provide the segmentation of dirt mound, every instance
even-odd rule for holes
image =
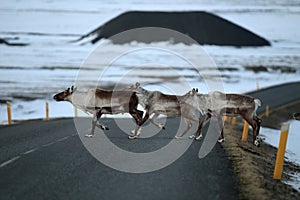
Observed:
[[[130,11],[122,14],[100,26],[94,30],[83,36],[79,40],[92,36],[96,36],[90,42],[95,43],[103,38],[110,38],[115,43],[127,43],[132,41],[136,41],[148,43],[155,41],[167,41],[171,39],[174,43],[183,42],[181,38],[179,42],[177,36],[171,33],[158,33],[156,28],[155,30],[148,29],[147,32],[140,30],[136,30],[131,34],[129,34],[121,38],[120,37],[112,38],[111,37],[121,32],[133,29],[145,27],[159,27],[174,30],[180,32],[189,36],[200,44],[222,45],[241,46],[261,46],[270,45],[270,42],[254,33],[225,19],[210,13],[198,11],[180,12],[159,12],[151,11],[153,12],[139,11]],[[192,41],[187,40],[184,42],[188,43]]]

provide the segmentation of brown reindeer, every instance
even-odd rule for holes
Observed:
[[[293,116],[294,119],[296,120],[300,120],[300,113],[294,113]]]
[[[217,118],[219,126],[221,131],[220,135],[219,142],[224,142],[223,127],[223,115],[240,115],[243,119],[249,123],[253,130],[253,143],[259,147],[260,141],[258,137],[261,121],[261,119],[257,117],[256,112],[257,108],[261,105],[261,101],[252,97],[247,95],[237,94],[225,94],[217,91],[206,94],[199,94],[197,89],[193,89],[191,92],[187,93],[185,97],[183,98],[182,102],[189,104],[196,108],[206,115],[204,120],[200,123],[199,128],[201,130],[204,123],[208,120],[213,116]]]
[[[108,128],[102,124],[97,125],[97,122],[100,118],[102,114],[111,114],[128,113],[134,118],[137,125],[141,122],[143,116],[143,112],[137,109],[138,103],[138,98],[135,92],[130,91],[126,90],[120,90],[116,91],[106,90],[100,88],[90,89],[86,92],[81,92],[72,86],[72,87],[57,94],[53,98],[57,101],[67,101],[85,112],[93,114],[92,126],[91,133],[86,135],[86,137],[91,137],[94,135],[95,125],[104,130],[108,130]]]
[[[139,104],[147,111],[143,119],[139,124],[141,126],[147,121],[152,114],[155,115],[151,118],[151,122],[159,128],[166,129],[162,124],[157,124],[156,120],[161,113],[162,115],[178,117],[182,116],[186,125],[186,129],[182,133],[174,137],[178,139],[181,138],[189,131],[192,126],[191,121],[197,122],[199,126],[201,121],[200,119],[201,113],[190,105],[186,104],[180,104],[180,99],[184,96],[171,95],[165,94],[161,92],[157,91],[149,91],[140,86],[140,83],[137,82],[136,84],[129,87],[129,89],[136,92],[138,96],[139,100]],[[128,137],[131,139],[137,138],[140,133],[140,129],[134,132],[136,133]],[[202,136],[199,132],[199,138]],[[198,133],[199,129],[195,132]]]

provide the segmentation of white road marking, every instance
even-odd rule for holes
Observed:
[[[15,161],[21,157],[19,156],[15,156],[17,157],[13,157],[12,159],[6,161],[1,164],[0,163],[0,168],[1,168]]]
[[[26,155],[36,151],[40,148],[34,148],[32,149],[31,149],[22,153],[18,156],[16,156],[0,164],[0,168],[1,168],[19,159],[19,157],[20,159],[22,155]],[[71,136],[67,136],[62,138],[55,140],[57,141],[52,142],[42,145],[42,147],[46,147],[56,143],[59,142],[66,140]],[[72,135],[74,136],[77,134]]]
[[[46,147],[51,145],[55,143],[56,142],[52,142],[42,145],[42,147]]]
[[[23,153],[23,155],[25,155],[33,152],[39,149],[37,148],[33,148],[35,149],[31,149]]]
[[[68,136],[61,138],[55,141],[58,142],[63,141],[69,138],[69,136]]]

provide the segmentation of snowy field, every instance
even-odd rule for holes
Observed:
[[[212,82],[217,75],[222,75],[222,85],[225,92],[241,93],[255,90],[258,86],[262,88],[287,82],[300,81],[300,33],[298,24],[300,20],[300,1],[270,0],[272,1],[257,0],[248,2],[240,0],[208,1],[174,0],[171,5],[168,1],[158,0],[145,1],[79,0],[5,0],[0,3],[0,37],[11,43],[28,43],[25,47],[0,45],[0,123],[7,124],[6,107],[5,101],[11,101],[13,120],[44,118],[45,114],[45,102],[48,101],[50,106],[50,117],[68,117],[73,116],[73,107],[67,103],[57,103],[52,100],[52,95],[63,90],[75,83],[78,74],[84,74],[86,79],[83,83],[83,88],[99,83],[88,79],[107,67],[103,63],[82,67],[91,53],[100,46],[104,50],[101,56],[106,57],[129,48],[138,50],[113,62],[105,76],[101,76],[101,85],[109,85],[116,82],[126,85],[134,84],[137,80],[150,89],[160,89],[166,92],[182,94],[184,90],[170,90],[170,88],[179,88],[183,81],[189,83],[191,87],[197,87],[203,92],[209,92],[205,80],[199,78],[199,74]],[[80,42],[76,43],[72,41],[89,32],[117,15],[129,10],[170,11],[208,11],[231,21],[256,33],[270,41],[272,45],[268,47],[247,47],[239,48],[228,46],[224,47],[209,45],[202,46],[203,50],[209,55],[219,69],[217,70],[204,66],[197,72],[192,66],[180,59],[175,58],[174,55],[157,49],[171,49],[181,55],[188,53],[191,59],[198,59],[197,51],[200,47],[164,42],[150,44],[151,49],[143,50],[145,44],[133,43],[121,45],[114,45],[107,41],[94,45]],[[300,154],[298,146],[295,142],[300,140],[299,136],[300,124],[292,120],[288,148],[288,157],[300,165]],[[279,130],[262,129],[262,133],[267,137],[267,142],[278,146]],[[255,73],[259,66],[262,70]]]

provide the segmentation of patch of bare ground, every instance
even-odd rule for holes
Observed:
[[[300,199],[300,192],[284,182],[293,178],[288,174],[295,174],[296,172],[300,173],[300,166],[286,160],[285,159],[283,170],[282,180],[277,180],[273,179],[274,168],[275,164],[277,149],[274,147],[263,142],[260,147],[257,147],[252,144],[252,140],[251,129],[249,132],[248,141],[242,143],[241,138],[244,124],[240,123],[233,125],[227,122],[224,129],[224,133],[226,140],[222,145],[232,163],[233,169],[235,173],[239,190],[239,199],[247,199],[251,200],[262,199]],[[270,116],[267,118],[263,116],[263,126],[275,128],[279,128],[281,123],[291,119],[292,113],[296,110],[300,110],[300,102],[295,102],[282,107],[270,110]]]

